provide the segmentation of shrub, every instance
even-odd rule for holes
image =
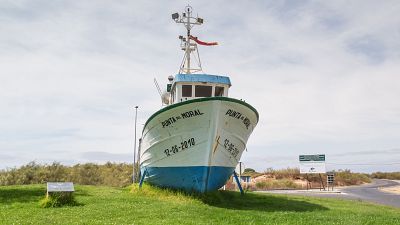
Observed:
[[[289,178],[294,179],[298,178],[300,176],[300,172],[299,168],[289,168],[289,167],[285,169],[274,170],[273,168],[268,168],[264,173],[264,174],[269,175],[277,179]]]
[[[71,193],[51,193],[39,202],[40,206],[44,208],[49,208],[65,206],[74,206],[79,205],[75,200],[73,194]]]
[[[347,169],[345,170],[340,170],[337,172],[335,172],[335,183],[338,185],[357,185],[365,183],[369,183],[372,181],[371,180],[366,174],[358,173],[351,172],[351,171]]]
[[[244,173],[252,173],[256,172],[254,169],[250,168],[246,168],[245,170],[244,168]]]
[[[0,185],[10,185],[33,184],[43,184],[47,182],[64,182],[69,181],[77,184],[90,185],[102,185],[120,187],[129,186],[132,182],[132,165],[121,163],[113,163],[109,162],[103,165],[93,164],[94,163],[79,164],[72,166],[64,166],[57,162],[42,165],[35,162],[31,162],[19,168],[14,168],[6,170],[0,170]]]
[[[282,179],[280,180],[262,181],[256,183],[256,188],[263,190],[276,189],[299,189],[302,187],[298,185],[291,180],[287,179]]]
[[[265,181],[260,181],[262,182],[257,182],[256,185],[257,188],[260,189],[266,189],[268,185],[269,184]]]
[[[374,172],[376,173],[372,173],[371,176],[373,178],[382,179],[399,180],[400,180],[400,172]]]

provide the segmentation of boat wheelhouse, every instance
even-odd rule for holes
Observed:
[[[170,93],[168,101],[167,100],[168,104],[172,104],[185,101],[199,98],[210,97],[227,97],[228,93],[231,83],[229,77],[225,76],[214,75],[206,74],[177,74],[173,80],[173,83],[169,84],[167,89]]]

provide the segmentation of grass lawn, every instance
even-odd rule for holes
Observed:
[[[309,197],[247,193],[244,197],[235,192],[217,192],[201,196],[188,196],[184,194],[145,186],[140,192],[137,188],[120,188],[85,186],[76,186],[76,201],[81,203],[77,206],[70,206],[58,208],[40,208],[39,201],[45,197],[45,185],[29,185],[25,186],[0,186],[0,224],[175,224],[179,225],[184,224],[400,224],[400,209],[365,203],[366,202]]]

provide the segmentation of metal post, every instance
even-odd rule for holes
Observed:
[[[191,52],[190,45],[190,30],[191,28],[190,23],[191,11],[190,7],[186,7],[187,15],[188,13],[187,20],[187,34],[186,51],[187,69],[186,73],[189,74],[191,73],[190,68],[190,56]]]
[[[141,151],[141,143],[142,139],[140,137],[139,140],[139,145],[137,151],[137,164],[136,162],[138,170],[137,175],[138,175],[137,180],[139,180],[140,182],[141,177],[142,173],[141,175],[140,169],[140,165],[141,157],[140,159]]]
[[[243,162],[239,162],[240,166],[239,171],[240,172],[239,175],[239,180],[241,183],[242,179],[242,165],[243,163],[243,168],[245,168],[245,166]],[[247,190],[247,181],[245,181],[245,187]]]
[[[141,188],[145,177],[147,173],[147,172],[146,168],[141,176],[141,178],[139,184],[139,188]]]
[[[136,164],[136,134],[137,118],[137,112],[138,106],[135,106],[135,124],[134,141],[134,147],[133,164],[133,174],[132,179],[133,177],[133,183],[137,182],[136,181],[136,168],[135,170]]]
[[[239,162],[239,180],[241,183],[242,166],[242,162]]]
[[[244,194],[243,190],[240,183],[237,175],[235,171],[234,170],[233,174],[237,184],[242,195]]]
[[[322,177],[320,173],[319,172],[320,181],[324,191],[325,191],[325,185],[324,185]],[[320,189],[321,189],[321,188],[320,187]]]

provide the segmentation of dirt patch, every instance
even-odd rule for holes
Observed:
[[[392,193],[400,195],[400,185],[398,186],[397,186],[386,188],[382,188],[379,190],[386,192]]]
[[[399,183],[399,185],[385,188],[380,188],[380,190],[386,192],[400,195],[400,181],[395,181]]]

